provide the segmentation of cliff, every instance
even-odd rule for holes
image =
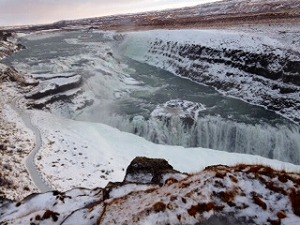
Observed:
[[[275,111],[284,116],[298,123],[300,120],[300,82],[300,68],[299,47],[296,43],[296,38],[293,32],[289,34],[282,34],[280,30],[267,32],[258,31],[254,33],[232,30],[185,30],[163,31],[150,31],[129,33],[123,44],[124,51],[126,55],[134,59],[169,71],[178,76],[211,86],[224,94],[242,99],[252,104],[260,105]]]

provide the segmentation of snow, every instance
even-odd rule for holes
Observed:
[[[75,121],[61,118],[48,113],[37,111],[32,111],[32,121],[41,131],[42,135],[43,145],[37,155],[36,163],[46,180],[50,181],[57,190],[66,190],[77,186],[93,188],[94,187],[103,187],[110,181],[119,181],[123,180],[125,173],[125,169],[135,156],[144,156],[152,158],[164,158],[173,166],[175,170],[186,172],[196,172],[201,170],[207,166],[220,164],[229,165],[235,165],[239,163],[271,165],[275,169],[300,172],[300,166],[269,159],[254,155],[232,153],[202,148],[186,148],[179,146],[160,145],[149,142],[142,138],[129,133],[122,132],[114,128],[101,124]]]
[[[152,185],[146,184],[145,185],[139,184],[126,184],[120,187],[114,188],[111,192],[110,190],[109,197],[112,198],[119,198],[127,195],[132,192],[143,191],[145,191],[151,189],[157,188],[160,186],[156,185]]]
[[[250,34],[245,32],[230,30],[194,30],[190,29],[188,30],[157,30],[137,32],[133,32],[127,33],[125,40],[125,45],[130,45],[126,41],[134,44],[137,48],[146,48],[145,43],[149,43],[155,40],[161,40],[165,42],[169,41],[173,42],[177,42],[179,44],[201,44],[201,45],[217,49],[221,49],[223,48],[239,50],[242,49],[249,52],[256,53],[263,53],[271,48],[279,50],[278,54],[284,55],[284,51],[279,49],[284,49],[285,45],[278,40],[257,34]],[[137,53],[136,57],[140,56]]]
[[[286,217],[280,220],[282,224],[299,224],[299,218],[294,214],[288,197],[281,193],[275,192],[264,185],[272,179],[272,174],[265,176],[257,172],[246,172],[250,167],[244,170],[221,167],[206,170],[191,176],[177,183],[165,185],[161,188],[152,191],[140,192],[134,192],[107,205],[101,221],[104,224],[120,224],[121,222],[141,224],[194,224],[205,219],[210,219],[213,221],[217,215],[222,215],[235,221],[233,222],[225,223],[225,219],[221,220],[224,224],[248,224],[252,220],[251,224],[265,224],[269,220],[278,220],[277,213],[282,212]],[[279,181],[273,185],[282,188],[283,191],[288,190],[284,183]],[[266,205],[265,210],[254,198],[262,200]],[[264,181],[259,181],[256,176],[263,177]],[[244,219],[251,219],[247,223]],[[117,215],[112,212],[118,211]],[[214,224],[219,224],[220,222],[211,223]],[[208,208],[211,204],[211,209]]]
[[[10,221],[15,219],[14,224],[24,224],[24,221],[27,221],[37,220],[39,214],[41,219],[46,210],[49,210],[49,205],[53,212],[59,212],[58,217],[57,223],[61,223],[63,219],[64,219],[74,211],[84,207],[90,203],[94,202],[102,198],[102,191],[98,189],[91,190],[85,189],[74,189],[76,190],[71,190],[65,193],[58,193],[50,192],[39,195],[35,197],[28,198],[26,204],[22,204],[21,202],[20,206],[10,205],[4,209],[2,213],[6,214],[5,216],[0,218],[0,222],[6,220]]]
[[[68,77],[64,77],[49,79],[45,81],[40,82],[38,86],[34,88],[31,92],[26,95],[27,98],[34,98],[40,94],[48,93],[52,91],[54,91],[61,87],[68,85],[72,85],[77,84],[81,81],[81,76],[79,75],[74,75],[76,76]]]
[[[0,72],[5,71],[7,68],[7,66],[3,64],[0,63]]]
[[[0,84],[1,99],[0,97],[0,143],[1,147],[0,156],[1,178],[9,180],[12,184],[7,186],[3,182],[0,188],[0,196],[3,196],[9,199],[14,199],[19,200],[31,193],[37,191],[37,189],[31,180],[24,164],[24,160],[29,153],[34,147],[34,133],[28,128],[27,128],[19,114],[13,108],[14,103],[20,95],[14,88],[14,84],[10,82],[4,82]]]
[[[18,203],[8,203],[2,207],[0,222],[7,224],[19,224],[41,222],[45,224],[98,224],[194,224],[200,221],[204,224],[267,224],[271,221],[277,221],[284,225],[290,225],[299,224],[300,219],[295,210],[295,206],[291,202],[289,198],[291,190],[299,191],[298,182],[299,174],[289,174],[260,166],[251,166],[241,165],[234,167],[217,166],[208,168],[198,173],[189,175],[184,179],[165,184],[161,186],[140,184],[113,184],[112,189],[75,189],[65,192],[52,192],[31,196]],[[44,217],[46,210],[56,214],[56,219]]]

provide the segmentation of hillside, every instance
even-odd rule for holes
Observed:
[[[209,167],[199,173],[187,175],[174,171],[166,161],[158,159],[135,158],[128,168],[126,176],[122,183],[111,183],[103,189],[97,188],[93,190],[78,188],[65,192],[54,191],[42,194],[34,194],[19,202],[13,202],[1,199],[0,204],[0,224],[15,224],[86,224],[202,224],[247,224],[294,225],[300,223],[300,187],[300,175],[281,171],[276,171],[268,167],[258,166],[239,165],[234,167],[218,166]]]
[[[34,31],[56,29],[72,30],[75,29],[89,29],[112,30],[122,31],[137,30],[164,29],[201,28],[209,28],[213,27],[218,28],[262,24],[283,24],[288,23],[295,24],[299,23],[300,17],[300,4],[298,0],[268,0],[264,1],[250,0],[226,0],[224,1],[216,2],[198,5],[198,6],[160,11],[148,12],[133,14],[116,15],[103,17],[74,20],[66,20],[57,22],[52,24],[48,24],[32,26],[8,27],[2,29],[12,29],[18,31]]]

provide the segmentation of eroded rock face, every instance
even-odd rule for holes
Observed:
[[[4,31],[0,31],[0,60],[6,57],[7,56],[12,54],[16,52],[25,48],[26,47],[22,45],[17,43],[17,37],[15,33],[14,32]]]
[[[241,98],[251,103],[262,105],[283,115],[295,121],[300,121],[300,116],[299,112],[300,106],[300,81],[300,63],[297,57],[286,53],[286,55],[276,53],[276,49],[270,49],[264,53],[259,53],[251,52],[241,49],[239,50],[222,47],[214,48],[199,44],[185,44],[172,41],[168,41],[157,39],[149,43],[148,52],[145,57],[146,62],[158,63],[160,67],[169,70],[179,76],[189,78],[195,81],[209,85],[227,94]],[[160,60],[160,62],[155,61]]]

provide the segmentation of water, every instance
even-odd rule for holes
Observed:
[[[122,57],[122,53],[118,52],[118,44],[109,39],[104,39],[102,35],[78,32],[73,32],[60,35],[41,40],[23,40],[23,44],[27,46],[27,50],[21,52],[5,60],[5,62],[14,65],[19,70],[29,73],[46,73],[75,72],[81,74],[84,78],[84,84],[83,89],[88,93],[96,98],[94,105],[85,109],[79,114],[74,116],[73,119],[107,124],[123,131],[134,133],[156,143],[174,145],[181,145],[187,147],[204,147],[231,152],[254,154],[290,162],[300,165],[300,127],[272,112],[258,106],[254,106],[237,99],[225,97],[211,88],[177,77],[166,71]],[[197,119],[187,121],[175,115],[169,118],[158,118],[150,115],[156,107],[172,99],[180,99],[202,104],[207,109],[199,112]],[[107,57],[111,53],[115,57]]]

